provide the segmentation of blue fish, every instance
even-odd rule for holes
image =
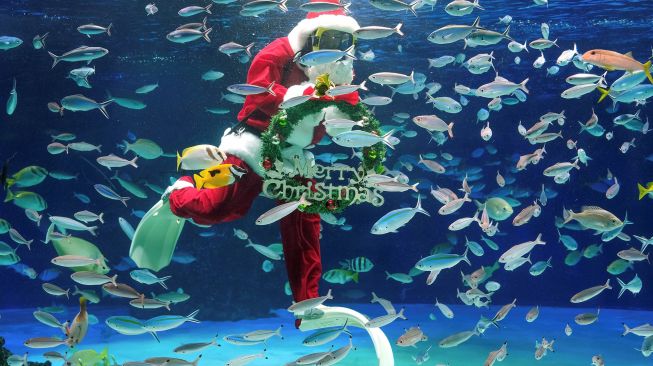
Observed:
[[[474,158],[479,158],[483,156],[485,152],[485,149],[481,148],[476,148],[478,149],[473,150],[471,154],[471,157]]]
[[[132,209],[131,211],[131,215],[138,218],[143,218],[146,213],[145,211],[141,210],[136,210]]]
[[[137,140],[137,136],[131,131],[128,131],[127,134],[127,139],[131,142],[133,143],[134,142]]]
[[[174,253],[174,254],[172,258],[172,261],[177,263],[184,264],[189,264],[197,260],[197,258],[193,256],[193,255],[189,253],[184,251],[179,250]]]
[[[117,265],[113,266],[114,269],[118,271],[124,271],[132,269],[137,268],[137,266],[133,260],[131,258],[127,257],[121,257],[121,261]]]
[[[116,200],[121,201],[126,207],[127,205],[126,201],[130,199],[130,197],[122,197],[120,196],[110,188],[104,185],[100,184],[95,184],[94,187],[97,192],[104,197],[112,200]]]
[[[91,202],[91,200],[87,195],[79,193],[74,192],[74,197],[76,198],[83,203],[87,204]]]
[[[61,271],[55,268],[48,268],[43,271],[39,274],[38,278],[43,281],[50,281],[55,279],[59,277],[61,273]]]

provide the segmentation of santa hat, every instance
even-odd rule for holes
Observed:
[[[304,20],[300,21],[296,27],[289,33],[288,37],[291,48],[296,53],[302,50],[311,34],[321,27],[345,32],[352,33],[360,28],[358,22],[353,18],[345,14],[343,7],[335,10],[326,12],[310,12]],[[310,0],[310,3],[317,2],[325,2],[340,5],[340,0]]]

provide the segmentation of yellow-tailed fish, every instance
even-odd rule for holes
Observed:
[[[649,182],[646,187],[645,187],[638,183],[639,199],[640,200],[642,200],[646,195],[651,193],[652,191],[653,193],[653,182]]]
[[[199,189],[207,188],[206,189],[218,188],[230,185],[240,180],[247,171],[245,169],[233,164],[221,164],[202,171],[198,174],[194,175],[195,186]]]

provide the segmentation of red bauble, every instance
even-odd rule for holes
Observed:
[[[332,199],[328,199],[326,203],[326,208],[331,211],[334,211],[337,207],[337,206],[334,200]]]
[[[267,170],[271,169],[273,165],[271,160],[269,158],[265,158],[262,164],[263,168],[266,170]]]

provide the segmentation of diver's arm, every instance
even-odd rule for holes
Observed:
[[[194,187],[193,179],[189,176],[183,176],[169,188],[173,188],[169,194],[168,199],[172,213],[179,217],[197,219],[204,222],[213,209],[211,194],[211,189],[199,190]],[[178,188],[174,188],[176,185]]]

